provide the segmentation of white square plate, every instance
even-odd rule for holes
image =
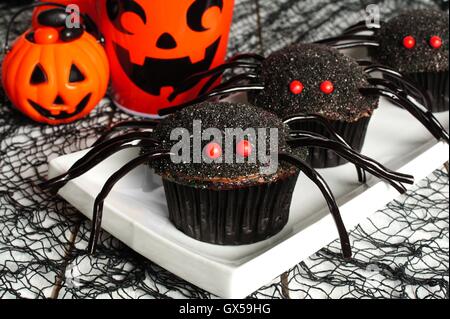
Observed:
[[[313,184],[301,175],[294,193],[289,223],[277,236],[259,243],[245,246],[227,247],[206,244],[190,238],[179,231],[169,221],[165,195],[160,179],[143,166],[125,177],[113,190],[105,203],[102,227],[137,252],[182,278],[221,297],[230,298],[243,298],[339,237],[334,222],[320,193]],[[448,160],[449,145],[437,141],[407,112],[382,100],[380,107],[375,113],[370,123],[363,153],[376,159],[389,168],[412,174],[419,180],[425,177]],[[358,184],[354,166],[348,164],[338,168],[320,170],[334,192],[339,204],[348,231],[399,195],[389,184],[369,176],[367,185]],[[137,151],[126,150],[115,155],[86,174],[68,184],[58,193],[90,219],[94,200],[103,184],[112,173],[136,155]],[[87,152],[83,151],[57,158],[50,163],[49,176],[53,177],[68,170],[74,162]],[[438,115],[439,120],[448,128],[449,116],[447,112]]]

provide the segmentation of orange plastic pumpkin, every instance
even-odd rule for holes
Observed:
[[[178,84],[194,74],[206,71],[224,63],[227,49],[230,26],[234,7],[234,0],[118,0],[101,0],[96,2],[98,10],[97,15],[97,24],[106,40],[105,46],[110,62],[114,103],[135,114],[150,116],[156,116],[160,109],[189,101],[196,97],[207,80],[202,80],[178,95],[176,100],[170,102],[168,98]]]
[[[16,41],[11,50],[4,59],[2,70],[2,78],[3,86],[7,95],[17,109],[35,121],[54,125],[72,122],[86,116],[99,102],[105,95],[109,79],[109,66],[105,51],[93,36],[86,32],[72,41],[62,40],[59,30],[51,27],[39,27],[35,31],[29,30]]]

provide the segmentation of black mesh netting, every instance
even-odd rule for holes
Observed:
[[[70,125],[55,127],[42,126],[31,122],[12,109],[2,91],[0,97],[0,298],[24,297],[29,298],[91,298],[104,297],[127,298],[213,298],[210,294],[180,279],[135,253],[108,234],[103,234],[98,253],[94,256],[88,256],[85,251],[91,223],[64,201],[41,192],[34,184],[46,177],[48,159],[86,148],[107,125],[127,116],[112,108],[106,99],[89,118]],[[342,260],[338,243],[333,243],[253,294],[252,298],[334,298],[357,297],[382,298],[448,298],[449,254],[449,225],[448,174],[443,170],[438,170],[407,194],[389,205],[352,231],[351,236],[354,249],[354,260],[346,262]],[[245,51],[270,52],[297,39],[310,40],[332,35],[359,20],[366,5],[375,1],[285,0],[241,0],[237,3],[230,47],[232,52]],[[399,0],[395,1],[378,1],[386,18],[394,14],[401,8],[425,6],[435,6],[438,1],[422,0],[412,1]],[[14,6],[0,2],[0,39],[4,38],[7,22],[21,2],[16,0]],[[15,36],[23,31],[29,22],[30,15],[24,15],[14,26]]]

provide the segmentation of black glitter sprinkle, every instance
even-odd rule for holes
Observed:
[[[269,129],[274,128],[278,129],[278,152],[291,151],[286,142],[288,128],[282,122],[278,117],[273,114],[250,105],[246,104],[216,103],[208,102],[186,108],[168,117],[162,121],[156,130],[156,138],[161,141],[163,146],[169,149],[178,142],[170,140],[170,136],[174,128],[184,128],[193,134],[193,120],[201,120],[203,130],[210,128],[218,128],[224,135],[227,128],[240,128],[244,130],[251,128],[255,129],[262,128]],[[226,187],[232,185],[244,186],[250,184],[266,182],[277,179],[282,175],[294,173],[298,173],[297,169],[288,164],[281,164],[275,174],[269,175],[260,174],[260,170],[264,165],[258,160],[254,163],[188,163],[176,164],[169,161],[162,161],[154,164],[157,172],[166,178],[191,184],[199,187],[203,186]],[[306,160],[307,152],[303,150],[295,150],[296,154]],[[207,145],[209,141],[202,141],[202,148]],[[267,150],[269,150],[269,138],[266,142]],[[191,156],[193,148],[191,142]]]
[[[251,101],[256,105],[284,117],[298,113],[316,114],[321,115],[331,120],[336,120],[352,122],[366,116],[370,116],[372,112],[378,105],[378,98],[366,98],[359,93],[359,88],[368,87],[367,76],[355,60],[342,54],[333,48],[316,44],[297,44],[278,51],[269,56],[263,63],[261,70],[261,79],[266,89],[260,92],[250,94]],[[304,86],[303,92],[297,96],[290,91],[290,83],[295,80],[301,81]],[[320,89],[321,82],[329,80],[334,84],[335,89],[333,93],[328,95],[323,93]]]
[[[384,64],[395,68],[401,72],[408,73],[431,72],[437,72],[448,71],[449,43],[449,16],[447,12],[428,10],[417,10],[406,12],[394,18],[382,26],[379,33],[379,37],[380,47],[377,53],[377,60]],[[402,41],[405,36],[413,36],[416,40],[416,47],[412,49],[403,48]],[[442,38],[443,44],[440,49],[435,49],[430,46],[429,41],[432,36],[438,36]]]

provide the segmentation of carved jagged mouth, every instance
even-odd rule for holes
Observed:
[[[166,60],[147,57],[143,65],[138,65],[131,62],[129,51],[116,43],[114,45],[116,54],[124,71],[132,82],[145,92],[158,97],[163,87],[175,87],[181,82],[194,74],[209,70],[216,54],[220,43],[220,36],[213,44],[206,49],[205,54],[205,59],[197,63],[192,63],[189,57],[174,59],[168,59]],[[189,87],[185,89],[188,90],[196,85],[200,80]]]
[[[40,105],[32,100],[28,99],[28,101],[33,108],[41,115],[49,119],[54,120],[62,120],[66,119],[71,118],[79,114],[84,110],[88,103],[90,99],[92,94],[90,92],[77,106],[75,111],[72,113],[68,113],[64,111],[61,111],[59,115],[54,115],[48,110],[44,108]]]

